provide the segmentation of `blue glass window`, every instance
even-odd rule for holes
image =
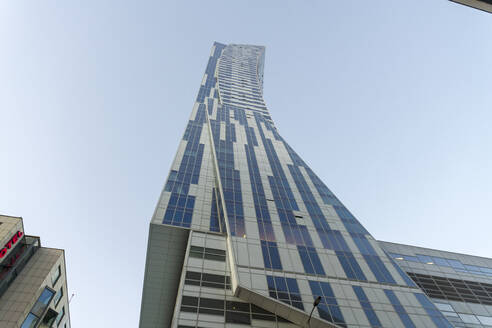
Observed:
[[[449,267],[450,265],[446,259],[445,258],[437,257],[432,257],[434,263],[439,266],[447,266]]]
[[[66,308],[62,307],[61,311],[60,311],[55,320],[55,323],[58,327],[61,321],[64,317],[65,313],[65,309]]]
[[[417,255],[417,256],[419,260],[421,263],[430,264],[434,264],[434,260],[429,256],[418,254]]]
[[[390,302],[393,306],[393,307],[399,316],[402,322],[406,328],[416,328],[416,327],[403,307],[393,291],[391,290],[387,290],[385,289],[384,291]]]
[[[452,328],[453,326],[447,321],[443,315],[435,306],[424,294],[420,293],[415,293],[414,295],[426,311],[438,328]]]
[[[264,260],[265,268],[282,270],[282,267],[278,250],[276,242],[272,242],[261,240],[261,244],[262,252]]]
[[[35,304],[31,310],[31,312],[40,317],[41,316],[53,297],[55,293],[54,291],[47,288],[45,288]]]
[[[466,270],[466,269],[462,263],[460,261],[451,259],[447,259],[448,263],[450,263],[450,265],[454,268],[465,270]]]
[[[352,286],[354,291],[356,295],[357,296],[362,308],[364,311],[368,320],[371,325],[371,327],[381,327],[381,324],[366,295],[362,287],[358,286]]]
[[[21,326],[21,328],[30,328],[36,326],[36,325],[51,301],[55,295],[55,291],[52,290],[47,287],[45,288],[34,305]]]
[[[321,318],[334,323],[345,328],[346,326],[344,319],[332,289],[328,282],[308,281],[313,295],[313,300],[316,300],[317,296],[321,296],[321,302],[317,307],[319,315]]]
[[[219,214],[217,209],[216,192],[214,187],[212,190],[212,200],[211,209],[210,224],[210,228],[209,226],[210,231],[220,232]],[[194,205],[194,201],[193,199],[193,203]]]
[[[204,144],[200,144],[199,142],[206,116],[206,108],[205,104],[200,104],[195,115],[195,119],[188,122],[183,138],[186,142],[186,146],[178,171],[171,170],[164,191],[171,192],[171,196],[163,218],[163,223],[178,226],[191,227],[192,214],[194,206],[194,196],[188,196],[190,184],[198,184],[200,171],[204,150]],[[207,95],[203,85],[200,89],[198,98],[203,102],[203,98]],[[210,92],[209,86],[207,91]],[[183,212],[186,207],[187,211]]]
[[[395,284],[396,283],[394,279],[390,273],[381,259],[380,259],[375,250],[368,240],[365,235],[357,233],[350,233],[351,236],[354,242],[363,256],[369,267],[375,276],[378,282],[382,282]]]
[[[267,274],[267,283],[269,291],[269,295],[274,298],[278,299],[283,302],[293,306],[301,310],[304,310],[304,308],[301,297],[297,282],[295,279],[291,278],[268,276]]]
[[[35,314],[29,313],[28,315],[21,326],[21,328],[34,328],[36,324],[39,319],[39,318],[34,315]]]
[[[326,275],[322,265],[318,255],[314,247],[310,247],[302,246],[298,245],[297,248],[306,273],[322,275]]]
[[[338,251],[334,251],[344,271],[347,276],[347,278],[357,280],[365,281],[367,280],[363,272],[352,253],[348,252]]]
[[[472,272],[475,273],[481,273],[480,267],[472,265],[468,265],[466,264],[464,265],[467,270]]]

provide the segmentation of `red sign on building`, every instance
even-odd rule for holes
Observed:
[[[12,248],[23,235],[23,232],[21,231],[17,231],[11,239],[6,243],[2,249],[0,249],[0,259],[4,257],[8,251]]]

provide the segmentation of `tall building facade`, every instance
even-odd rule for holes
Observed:
[[[70,328],[68,297],[64,250],[42,247],[39,237],[25,235],[22,218],[0,215],[0,328]]]
[[[260,46],[214,43],[196,101],[150,225],[140,322],[140,327],[170,327],[175,328],[206,327],[453,327],[448,320],[360,223],[279,134],[262,97],[265,48]],[[313,308],[317,298],[320,304]]]

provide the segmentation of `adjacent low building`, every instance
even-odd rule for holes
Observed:
[[[40,237],[26,235],[22,218],[0,215],[0,328],[51,328],[70,328],[68,289],[67,285],[64,250],[42,247]]]
[[[386,242],[379,242],[380,246],[389,254],[417,285],[433,302],[441,312],[454,327],[492,327],[492,259],[419,247]]]
[[[452,1],[466,6],[484,11],[490,13],[492,13],[492,1],[490,0],[450,0]]]

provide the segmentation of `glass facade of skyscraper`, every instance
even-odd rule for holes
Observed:
[[[263,71],[265,48],[260,46],[214,43],[192,112],[150,225],[150,229],[140,327],[368,327],[453,327],[450,323],[409,276],[397,265],[398,261],[388,254],[280,135],[263,100]],[[319,295],[322,299],[309,319],[314,301]]]

